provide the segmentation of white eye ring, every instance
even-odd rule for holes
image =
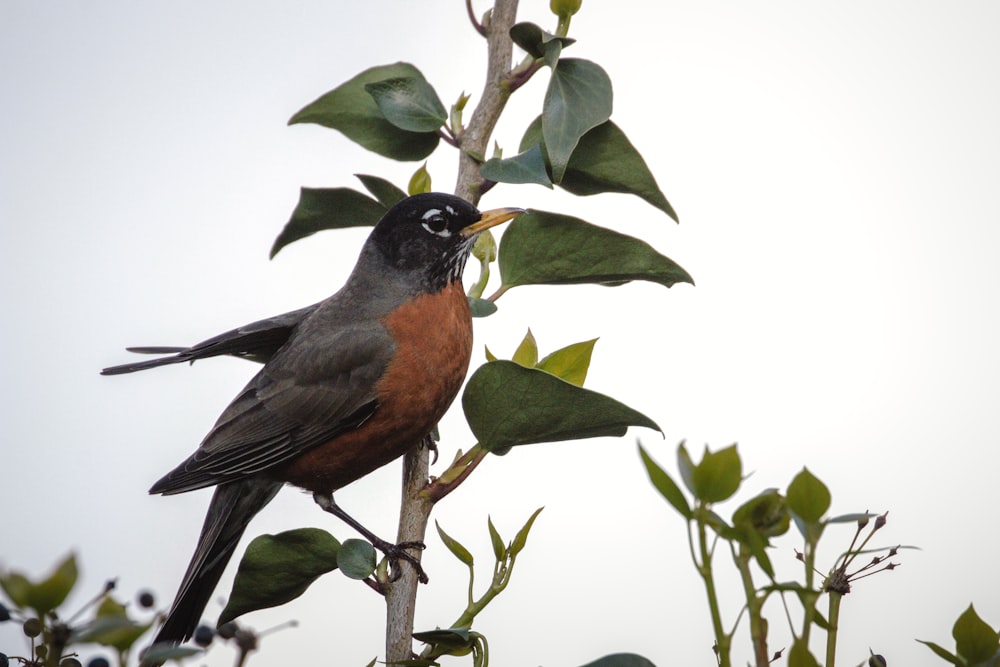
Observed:
[[[447,220],[441,214],[440,209],[430,209],[422,217],[422,227],[430,233],[443,238],[449,238],[451,233],[447,226]],[[440,224],[441,228],[436,228]]]

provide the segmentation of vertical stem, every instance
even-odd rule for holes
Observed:
[[[842,595],[833,591],[829,591],[829,598],[828,622],[830,627],[827,635],[826,658],[825,667],[834,667],[835,663],[836,650],[836,646],[839,624],[839,612]]]
[[[806,599],[808,603],[804,605],[803,629],[800,640],[807,646],[809,645],[811,630],[815,617],[815,608],[818,597],[813,595],[814,587],[814,577],[815,547],[816,541],[813,537],[814,528],[810,526],[808,530],[809,536],[805,541],[803,558],[805,566],[805,587],[808,592]]]
[[[414,568],[401,563],[399,579],[386,586],[386,660],[389,664],[412,658],[412,639],[418,582],[417,574]],[[401,510],[396,542],[423,541],[433,502],[421,493],[427,482],[429,470],[429,448],[421,446],[412,449],[404,456]]]
[[[483,180],[479,173],[479,162],[469,154],[485,155],[487,145],[511,91],[507,81],[511,67],[512,45],[508,32],[516,20],[518,0],[496,0],[486,32],[488,48],[487,76],[481,99],[473,112],[468,125],[458,140],[461,149],[455,194],[475,204],[480,200]],[[428,483],[429,457],[427,448],[416,447],[403,458],[403,484],[400,517],[397,538],[399,542],[424,540],[433,502],[429,495],[422,493]],[[386,593],[386,661],[390,663],[408,660],[412,655],[412,638],[418,582],[413,568],[403,566],[400,579],[388,586]]]
[[[724,631],[718,602],[718,598],[715,586],[711,560],[712,556],[708,549],[706,525],[701,516],[697,519],[700,557],[699,571],[705,584],[716,643],[716,649],[719,661],[720,667],[730,667],[730,638]]]
[[[496,0],[490,19],[485,27],[488,46],[487,76],[481,98],[472,114],[468,125],[459,139],[461,151],[459,159],[459,171],[454,194],[476,204],[481,197],[483,180],[479,173],[479,162],[473,155],[485,156],[492,133],[511,93],[508,78],[510,74],[513,44],[509,36],[509,31],[516,19],[518,0]]]
[[[758,595],[752,579],[749,565],[750,555],[747,549],[741,545],[739,552],[735,559],[744,589],[749,619],[751,638],[754,649],[756,667],[766,667],[770,664],[767,642],[767,625],[765,620],[762,616],[762,601]]]

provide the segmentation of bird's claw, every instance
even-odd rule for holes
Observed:
[[[377,540],[371,545],[383,553],[384,553],[390,569],[389,581],[398,581],[403,573],[399,566],[399,561],[403,560],[412,565],[417,574],[417,580],[424,585],[429,581],[427,574],[420,565],[420,560],[415,556],[407,551],[407,549],[418,549],[422,551],[428,547],[422,542],[401,542],[397,544],[383,540]]]
[[[399,580],[403,573],[399,565],[399,560],[406,560],[414,569],[420,583],[428,584],[429,579],[422,567],[418,558],[405,550],[414,549],[422,550],[427,547],[423,542],[415,541],[401,542],[397,544],[390,543],[382,540],[372,545],[384,554],[389,563],[391,572],[390,577],[391,583]]]

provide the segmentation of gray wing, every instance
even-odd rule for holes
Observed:
[[[112,375],[125,374],[165,365],[186,362],[222,355],[232,355],[263,363],[267,361],[286,343],[298,324],[315,311],[319,304],[315,304],[305,308],[251,323],[215,336],[190,347],[128,347],[128,351],[143,354],[167,354],[171,356],[105,368],[101,371],[101,375]]]
[[[376,408],[375,387],[396,350],[392,338],[380,322],[372,321],[345,327],[314,326],[298,330],[292,340],[275,355],[226,409],[194,454],[150,489],[151,493],[174,494],[247,477],[288,460],[363,423]]]

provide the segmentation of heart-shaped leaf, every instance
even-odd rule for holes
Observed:
[[[575,386],[543,371],[524,367],[514,362],[499,360],[483,364],[471,377],[463,394],[462,403],[470,428],[483,448],[489,451],[501,451],[512,446],[592,437],[624,435],[629,426],[643,426],[660,431],[659,427],[648,417],[607,396]]]
[[[705,448],[702,460],[695,467],[693,473],[694,495],[704,503],[717,503],[728,499],[738,490],[742,477],[742,464],[735,445],[731,445],[716,452],[712,452]]]
[[[365,89],[374,99],[379,109],[387,120],[398,128],[411,132],[434,132],[447,121],[447,112],[432,86],[422,76],[386,79],[366,84]]]
[[[367,149],[389,158],[404,161],[415,161],[425,159],[436,147],[440,137],[433,131],[414,132],[399,128],[387,119],[372,96],[366,89],[366,85],[393,79],[408,78],[426,81],[418,69],[409,63],[399,63],[374,67],[364,71],[304,107],[289,120],[289,124],[314,123],[340,131],[350,139]]]
[[[952,630],[952,635],[956,642],[956,651],[969,665],[984,664],[1000,650],[1000,639],[997,632],[979,616],[971,604],[957,619]]]
[[[586,196],[602,193],[624,193],[638,196],[667,214],[676,221],[678,216],[662,192],[643,158],[624,133],[613,121],[608,120],[584,134],[570,158],[564,175],[559,185],[570,193],[580,196]],[[542,142],[542,119],[540,115],[528,128],[522,138],[519,149],[522,155],[530,148]],[[520,181],[498,179],[492,179],[515,183]],[[544,158],[545,151],[542,145],[541,150]]]
[[[817,523],[829,508],[831,501],[831,495],[826,485],[812,474],[807,468],[803,468],[795,477],[789,485],[786,495],[787,506],[797,517],[808,523]]]
[[[563,58],[554,66],[544,101],[542,119],[542,130],[551,168],[553,182],[558,183],[562,181],[568,162],[580,139],[585,133],[609,119],[613,105],[613,92],[610,78],[600,66],[588,60]]]
[[[536,24],[528,22],[523,22],[513,25],[509,33],[512,41],[534,58],[545,58],[548,53],[548,45],[555,40],[562,48],[575,43],[574,39],[566,37],[559,37],[545,31]]]
[[[248,546],[239,565],[228,602],[219,619],[219,625],[229,622],[250,611],[277,606],[299,597],[320,575],[338,568],[337,559],[341,543],[326,531],[315,528],[302,528],[272,535],[268,534],[258,536]]]
[[[515,184],[540,184],[552,190],[553,185],[547,171],[545,159],[540,144],[535,144],[514,157],[508,159],[492,158],[482,165],[480,172],[483,177],[492,181]]]

